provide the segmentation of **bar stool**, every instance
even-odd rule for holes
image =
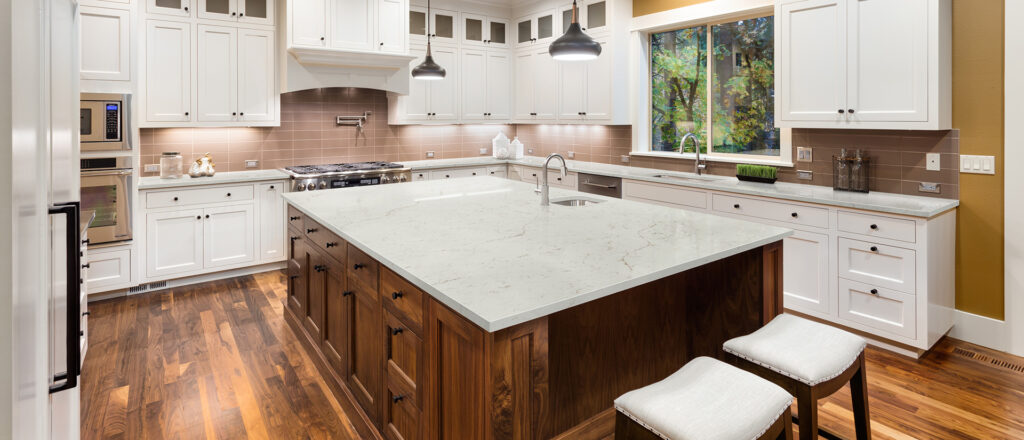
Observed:
[[[778,316],[765,326],[751,334],[726,341],[723,346],[725,352],[733,357],[735,365],[779,385],[797,398],[798,413],[794,420],[799,423],[799,436],[800,440],[815,439],[820,435],[830,439],[840,438],[827,431],[819,430],[817,416],[817,401],[836,392],[850,382],[857,440],[871,439],[867,386],[866,382],[864,350],[866,342],[863,338],[833,327],[787,314]]]
[[[620,396],[614,403],[616,409],[615,440],[627,440],[631,439],[714,440],[792,439],[792,431],[790,407],[793,397],[781,388],[761,378],[723,362],[709,357],[697,357],[663,380]]]

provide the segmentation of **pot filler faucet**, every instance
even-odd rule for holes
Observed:
[[[541,198],[541,206],[550,206],[549,194],[548,173],[549,164],[554,157],[561,161],[561,174],[564,178],[567,174],[566,163],[564,157],[554,152],[553,154],[549,155],[545,161],[542,171],[542,187],[540,188]]]
[[[684,147],[687,140],[692,138],[696,157],[694,168],[694,174],[701,175],[703,170],[707,168],[706,160],[702,161],[700,153],[700,146],[696,135],[691,132],[687,132],[682,138],[680,142],[680,155],[684,154]]]

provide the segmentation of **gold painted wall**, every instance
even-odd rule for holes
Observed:
[[[958,213],[956,275],[956,307],[960,310],[997,319],[1004,318],[1003,197],[1003,56],[1004,0],[953,0],[953,126],[960,129],[960,154],[992,155],[996,157],[996,176],[961,174],[959,183],[961,205]],[[633,0],[634,17],[704,2],[712,0]]]

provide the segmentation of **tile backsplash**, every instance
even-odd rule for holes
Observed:
[[[193,160],[209,151],[219,171],[244,171],[246,160],[258,160],[258,169],[269,169],[295,165],[367,161],[403,161],[427,159],[427,151],[434,151],[434,159],[489,156],[491,140],[500,130],[510,137],[518,136],[533,152],[527,154],[541,157],[557,152],[568,158],[571,151],[576,160],[691,172],[693,160],[639,156],[629,156],[629,163],[621,160],[631,152],[632,126],[570,125],[522,125],[504,124],[391,126],[387,124],[388,103],[385,92],[371,89],[331,88],[286,93],[281,96],[281,125],[277,127],[245,128],[165,128],[141,130],[141,164],[157,164],[162,151],[176,151]],[[959,197],[959,131],[894,131],[871,130],[793,129],[793,158],[797,147],[812,147],[813,162],[796,162],[795,168],[782,168],[779,173],[779,181],[826,186],[832,186],[831,157],[842,149],[862,149],[872,160],[870,175],[872,191],[955,198]],[[361,131],[356,126],[337,126],[334,118],[339,115],[360,115],[365,111],[372,112]],[[734,176],[735,164],[709,161],[708,173]],[[941,154],[941,171],[925,171],[925,152]],[[918,192],[920,182],[940,183],[940,194]],[[797,170],[812,171],[812,180],[797,180]]]

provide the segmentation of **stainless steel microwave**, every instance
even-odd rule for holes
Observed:
[[[80,151],[122,151],[132,149],[129,141],[131,134],[129,123],[129,103],[130,95],[114,94],[82,93],[80,108]]]

